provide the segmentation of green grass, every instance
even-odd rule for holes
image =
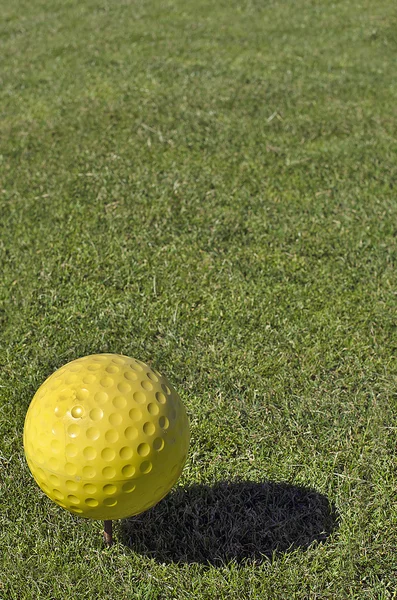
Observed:
[[[1,0],[0,293],[0,596],[1,600],[46,599],[346,599],[393,599],[397,585],[396,434],[396,288],[397,212],[396,191],[397,85],[396,80],[397,12],[394,0],[229,0],[123,0],[114,3],[103,0]],[[51,372],[73,358],[96,352],[120,352],[150,362],[173,382],[188,410],[192,433],[191,449],[184,475],[170,496],[145,516],[115,525],[115,546],[103,549],[100,523],[81,520],[61,510],[41,493],[28,472],[22,445],[23,418],[35,390]]]

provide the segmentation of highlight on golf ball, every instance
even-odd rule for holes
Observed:
[[[24,447],[28,465],[36,482],[46,495],[60,506],[82,517],[107,520],[124,518],[141,513],[159,502],[170,490],[181,474],[188,451],[190,435],[186,411],[178,395],[166,378],[143,362],[119,354],[98,354],[77,359],[67,364],[52,374],[40,387],[33,398],[26,415],[24,430]]]

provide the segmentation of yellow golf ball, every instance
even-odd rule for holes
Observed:
[[[45,494],[60,506],[82,517],[109,520],[123,518],[140,513],[159,502],[169,491],[181,474],[189,447],[189,424],[184,407],[178,395],[166,378],[143,362],[119,354],[98,354],[77,359],[67,364],[52,374],[41,386],[33,398],[26,415],[24,430],[24,446],[27,462],[34,478]]]

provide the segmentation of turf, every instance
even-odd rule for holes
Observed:
[[[397,586],[396,413],[397,87],[395,75],[397,12],[394,0],[227,0],[122,0],[112,3],[105,0],[1,0],[0,297],[0,599],[132,599],[392,599]],[[22,447],[23,418],[35,390],[51,372],[73,358],[96,352],[120,352],[149,362],[170,378],[187,407],[193,437],[187,465],[176,489],[147,515],[115,524],[115,546],[103,549],[100,522],[82,521],[57,507],[40,492],[27,470]]]

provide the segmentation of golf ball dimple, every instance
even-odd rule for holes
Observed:
[[[24,446],[27,463],[38,485],[57,504],[77,515],[95,519],[119,519],[138,514],[154,505],[169,492],[181,474],[188,452],[190,433],[185,409],[177,393],[166,379],[148,365],[129,357],[112,354],[101,354],[80,358],[64,366],[50,376],[42,385],[33,398],[26,415],[24,430]]]

